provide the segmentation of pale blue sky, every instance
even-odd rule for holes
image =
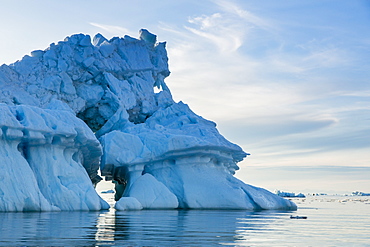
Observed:
[[[370,192],[370,28],[370,3],[366,1],[331,1],[327,0],[305,1],[221,1],[178,0],[150,1],[139,0],[134,2],[125,0],[97,1],[44,1],[9,1],[3,1],[0,10],[0,22],[2,33],[0,41],[0,63],[12,63],[33,50],[46,48],[51,44],[75,33],[102,34],[106,37],[129,35],[137,38],[139,29],[144,28],[158,35],[158,41],[167,41],[171,74],[166,81],[175,99],[184,101],[198,114],[217,123],[220,131],[226,138],[242,146],[244,150],[253,154],[240,164],[241,170],[236,175],[246,182],[272,190],[279,189],[295,191],[345,191],[360,190]]]

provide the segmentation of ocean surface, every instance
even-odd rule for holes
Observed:
[[[223,246],[366,246],[370,246],[370,197],[338,196],[313,196],[301,199],[292,199],[300,208],[296,211],[267,211],[255,212],[236,210],[151,210],[118,212],[114,210],[95,212],[54,212],[32,213],[0,213],[0,246]],[[112,204],[112,194],[101,194],[106,199]],[[306,216],[308,219],[291,219],[290,215],[297,216]]]

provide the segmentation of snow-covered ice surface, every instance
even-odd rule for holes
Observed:
[[[91,41],[90,36],[81,34],[73,35],[44,50],[34,51],[13,64],[0,66],[0,158],[1,162],[0,185],[0,211],[57,210],[97,210],[109,207],[96,193],[93,185],[100,181],[98,174],[99,164],[103,176],[108,180],[113,180],[116,185],[116,210],[180,208],[216,209],[297,209],[295,204],[263,189],[247,185],[233,176],[238,167],[237,163],[244,159],[247,155],[241,148],[225,139],[216,129],[216,124],[197,115],[185,103],[173,101],[171,93],[163,80],[170,74],[165,43],[157,42],[156,36],[142,29],[139,40],[131,37],[106,39],[98,33]],[[159,89],[157,94],[154,87]]]

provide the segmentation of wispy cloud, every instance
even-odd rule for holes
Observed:
[[[272,30],[276,28],[271,22],[264,18],[262,18],[241,7],[232,1],[219,0],[215,0],[214,3],[218,5],[223,11],[229,14],[234,15],[240,18],[245,21],[245,23],[249,25],[250,26],[254,26],[263,29],[268,30]]]
[[[207,40],[212,43],[218,47],[219,51],[228,53],[236,51],[242,44],[242,40],[245,33],[244,29],[242,29],[236,24],[229,21],[224,15],[219,13],[216,13],[209,16],[205,15],[193,18],[189,18],[188,22],[196,27],[185,26],[185,28],[200,38]]]
[[[89,24],[101,30],[110,35],[121,36],[125,35],[129,35],[136,36],[137,34],[137,32],[133,32],[130,30],[121,26],[113,25],[102,24],[100,23],[90,22]]]
[[[369,101],[370,99],[370,90],[365,90],[367,91],[337,91],[332,93],[333,95],[340,96],[344,96],[361,97],[369,97]]]
[[[297,45],[307,54],[303,56],[302,63],[309,69],[313,69],[325,67],[327,68],[332,67],[336,67],[345,65],[349,65],[352,59],[349,53],[337,46],[330,40],[325,40],[327,39],[321,40],[313,39],[304,44]]]

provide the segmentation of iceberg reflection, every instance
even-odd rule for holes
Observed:
[[[94,212],[78,211],[76,212],[50,212],[4,213],[0,213],[0,245],[3,246],[85,246],[94,246],[96,242],[95,239],[97,220],[99,212]]]
[[[291,212],[283,211],[267,211],[259,212],[235,210],[167,210],[119,211],[112,209],[110,211],[82,212],[4,213],[0,213],[0,246],[18,246],[22,245],[33,246],[130,246],[156,245],[161,246],[195,246],[219,244],[232,245],[247,243],[249,238],[256,237],[256,232],[270,232],[275,231],[276,219],[281,219],[283,215],[287,217]]]
[[[289,216],[289,212],[285,211],[266,211],[260,212],[236,210],[144,210],[142,211],[110,211],[99,219],[103,222],[111,222],[114,226],[107,224],[98,224],[97,240],[110,240],[119,245],[139,245],[139,246],[155,244],[159,246],[169,246],[176,243],[176,246],[191,245],[197,246],[217,244],[229,244],[246,243],[248,236],[260,231],[273,231],[274,227],[269,226],[283,215]],[[101,229],[101,227],[109,227],[105,229]]]

